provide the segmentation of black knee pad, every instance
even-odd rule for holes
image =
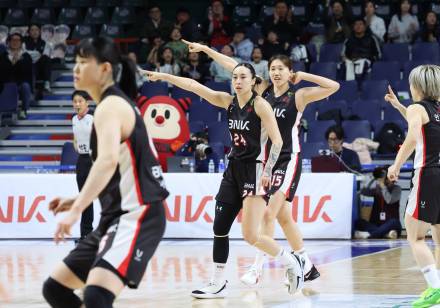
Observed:
[[[220,201],[217,201],[215,207],[215,217],[213,225],[213,231],[215,236],[223,236],[228,235],[232,225],[241,208],[240,206],[224,203]]]
[[[50,277],[44,282],[43,286],[42,293],[45,299],[51,307],[56,308],[78,308],[83,304],[79,297],[74,294],[73,290],[64,286],[57,281]]]
[[[84,303],[86,308],[110,308],[112,307],[115,296],[112,292],[102,287],[93,285],[90,285],[85,288],[84,293]]]

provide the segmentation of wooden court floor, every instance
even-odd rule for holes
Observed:
[[[270,260],[266,263],[262,280],[257,288],[250,288],[240,283],[239,278],[252,262],[255,250],[241,241],[232,241],[229,262],[227,267],[228,295],[226,299],[204,300],[195,300],[189,295],[192,290],[199,287],[209,280],[211,269],[211,241],[163,241],[151,263],[138,290],[124,290],[115,303],[115,307],[199,307],[241,307],[290,307],[410,307],[410,303],[425,287],[424,280],[413,259],[409,248],[405,241],[306,241],[306,247],[311,258],[321,273],[321,277],[315,281],[307,283],[303,291],[291,297],[283,285],[284,271],[278,262]],[[41,285],[52,269],[73,247],[72,242],[56,246],[50,241],[0,241],[0,307],[47,307],[41,295]]]

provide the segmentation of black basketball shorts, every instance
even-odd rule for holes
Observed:
[[[273,169],[271,182],[271,186],[267,195],[265,196],[266,200],[269,200],[270,196],[274,194],[278,191],[281,191],[285,196],[287,201],[292,202],[300,180],[302,168],[302,164],[301,157],[300,153],[293,153],[289,156],[279,158]]]

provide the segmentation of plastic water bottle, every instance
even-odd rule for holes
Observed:
[[[218,173],[223,173],[225,171],[225,167],[224,160],[222,159],[220,159],[218,166]]]
[[[195,171],[194,165],[194,161],[191,159],[189,162],[189,171],[190,173],[194,173]]]
[[[208,166],[208,173],[214,173],[215,171],[215,165],[213,159],[210,159]]]
[[[311,173],[312,169],[311,171],[311,160],[309,159],[302,159],[302,172],[305,173]]]

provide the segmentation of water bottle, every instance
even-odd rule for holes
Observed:
[[[222,159],[220,159],[218,166],[218,173],[223,173],[225,171],[225,167],[224,160]]]
[[[214,173],[215,171],[215,165],[213,159],[211,159],[209,160],[208,169],[208,173]]]
[[[310,173],[311,171],[311,160],[309,159],[302,159],[302,172],[305,173]]]
[[[194,165],[194,161],[191,159],[189,163],[189,171],[190,173],[194,173],[195,171]]]

